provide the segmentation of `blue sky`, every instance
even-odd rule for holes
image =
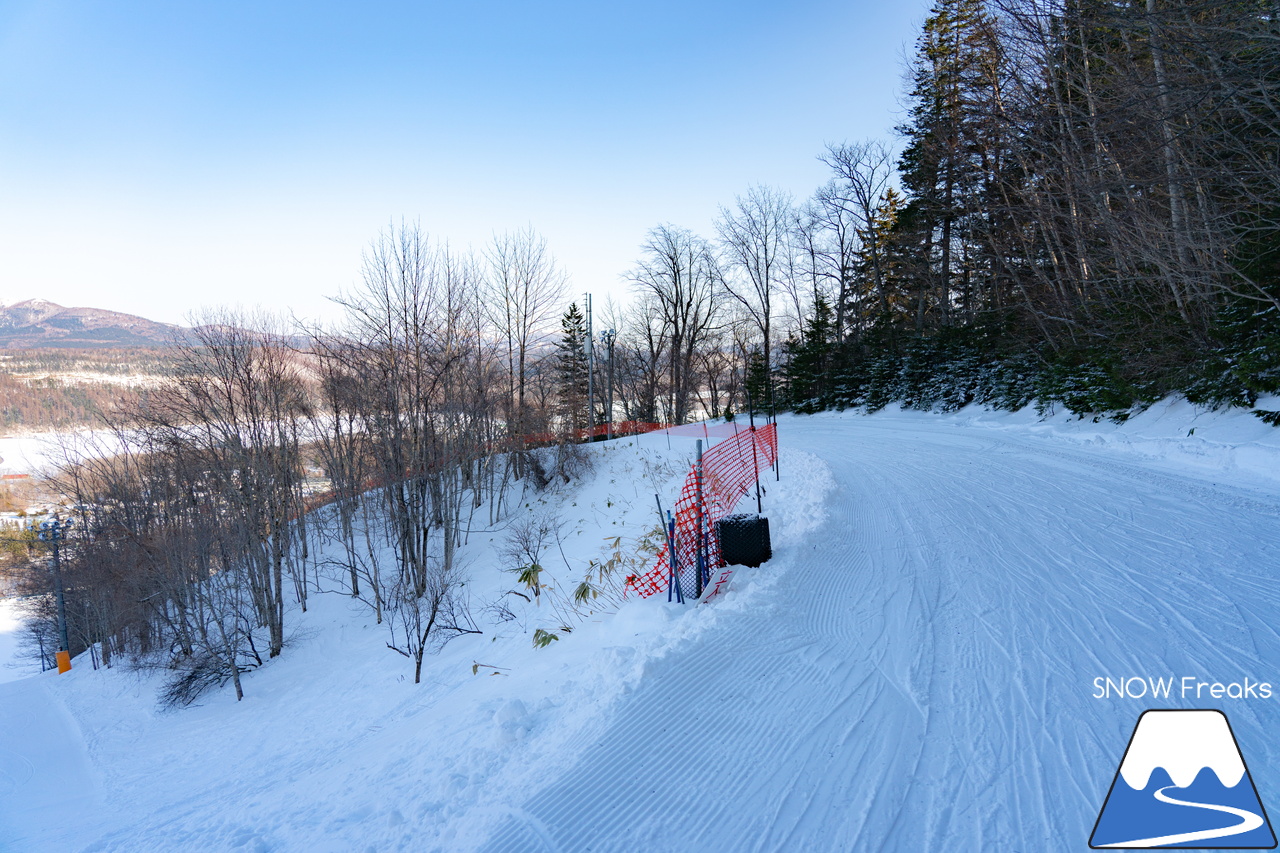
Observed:
[[[137,2],[133,0],[0,0],[0,303],[39,296],[59,303],[112,308],[172,322],[207,304],[259,306],[315,317],[334,313],[326,298],[356,283],[363,247],[391,220],[418,220],[433,237],[479,248],[496,231],[532,226],[544,234],[579,292],[618,296],[647,229],[667,221],[710,235],[717,209],[759,182],[806,197],[826,176],[816,157],[826,142],[890,136],[899,115],[903,60],[927,11],[928,2],[568,2],[208,2]]]

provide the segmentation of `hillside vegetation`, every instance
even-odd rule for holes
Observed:
[[[0,431],[49,431],[101,424],[103,413],[136,406],[147,388],[172,371],[175,353],[167,348],[100,348],[90,349],[44,348],[27,350],[0,350]]]

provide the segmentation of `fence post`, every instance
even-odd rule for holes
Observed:
[[[769,388],[770,418],[776,434],[776,408],[771,371],[769,374]],[[780,481],[780,467],[775,439],[774,466],[776,481]]]
[[[707,561],[705,543],[704,517],[705,519],[703,488],[703,440],[699,439],[696,443],[696,467],[695,482],[697,538],[695,543],[697,556],[696,571],[695,597],[701,597],[707,579]]]
[[[756,428],[754,422],[754,409],[751,395],[748,389],[747,394],[752,449],[753,455],[753,467],[756,474],[755,485],[757,501],[757,510],[758,514],[762,514],[761,492],[759,481],[759,473]]]
[[[659,495],[655,493],[655,498],[662,527],[667,542],[668,584],[668,602],[672,600],[673,587],[677,602],[683,603],[683,596],[680,587],[677,558],[675,552],[675,523],[669,511],[664,516]]]

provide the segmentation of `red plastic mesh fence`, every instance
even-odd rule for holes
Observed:
[[[525,447],[553,444],[566,438],[571,438],[578,443],[606,437],[612,428],[612,434],[614,438],[636,435],[671,428],[670,424],[636,421],[622,421],[611,424],[606,423],[587,429],[574,430],[566,436],[554,433],[533,433],[509,440],[512,446],[519,445]]]
[[[775,464],[777,455],[776,423],[760,428],[742,430],[732,437],[718,443],[703,454],[702,477],[700,482],[696,463],[692,466],[675,506],[676,535],[675,552],[682,594],[693,596],[696,591],[700,541],[703,563],[708,570],[723,566],[718,539],[714,533],[716,522],[728,514],[756,480],[761,472]],[[668,549],[664,544],[652,569],[648,573],[627,578],[627,587],[642,598],[667,589],[670,572]]]

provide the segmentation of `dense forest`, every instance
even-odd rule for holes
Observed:
[[[812,304],[773,367],[788,405],[804,409],[900,401],[911,406],[952,408],[974,401],[1015,408],[1030,402],[1116,416],[1172,392],[1208,405],[1252,405],[1260,393],[1280,389],[1280,5],[1272,1],[943,0],[935,4],[917,42],[896,164],[877,143],[835,146],[825,155],[834,175],[796,217],[802,272],[812,279]]]
[[[721,208],[710,238],[669,223],[652,228],[628,277],[635,297],[625,311],[610,306],[604,323],[618,332],[609,352],[617,372],[596,379],[628,417],[677,421],[754,407],[803,411],[896,403],[946,411],[975,401],[1006,409],[1029,405],[1119,419],[1165,395],[1180,393],[1197,404],[1250,406],[1280,385],[1280,5],[1272,0],[1166,2],[1162,0],[938,0],[924,24],[908,67],[904,122],[884,139],[830,144],[820,155],[831,177],[806,200],[759,184]],[[1258,416],[1277,424],[1280,414],[1260,409]]]

